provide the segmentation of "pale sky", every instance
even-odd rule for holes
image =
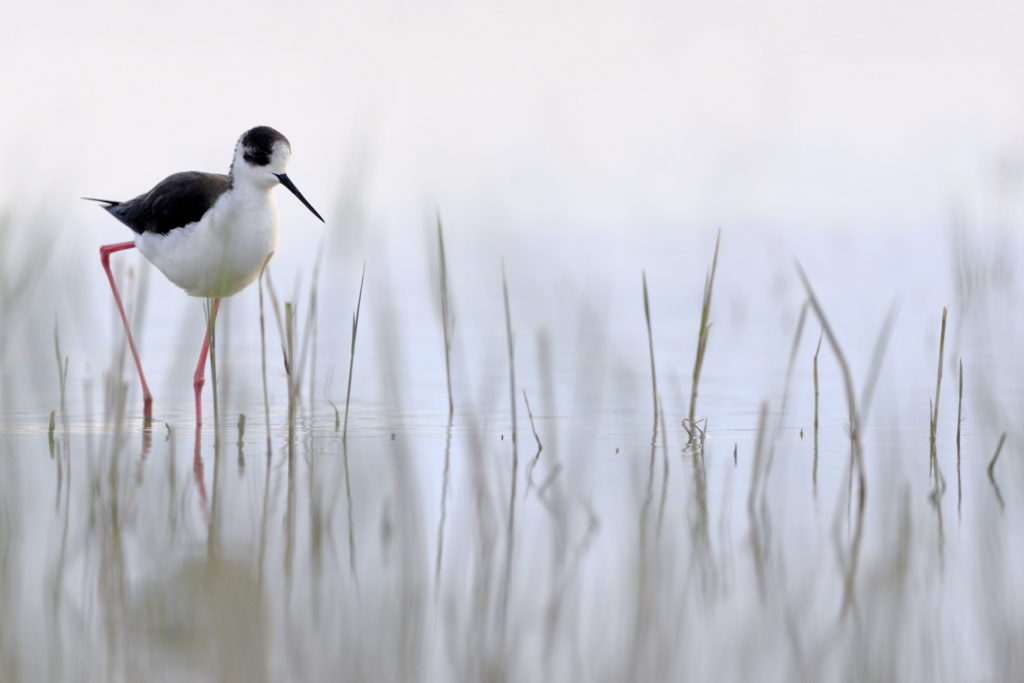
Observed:
[[[884,229],[945,219],[953,202],[983,201],[999,179],[997,168],[1019,168],[1024,152],[1024,5],[1018,2],[701,2],[336,3],[249,3],[237,7],[214,2],[9,3],[0,30],[0,74],[4,103],[0,113],[0,202],[49,203],[57,211],[80,211],[80,194],[129,198],[175,170],[226,171],[237,135],[254,124],[272,124],[291,139],[294,151],[291,174],[327,215],[355,195],[369,219],[386,223],[439,204],[455,215],[499,216],[508,224],[550,224],[611,231],[670,225],[767,224]]]

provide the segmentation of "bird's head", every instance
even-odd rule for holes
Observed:
[[[291,155],[290,143],[279,131],[267,126],[258,126],[247,131],[240,137],[236,146],[230,174],[233,182],[242,182],[269,189],[278,184],[282,184],[290,191],[318,218],[323,222],[323,218],[302,195],[286,173],[287,165]]]

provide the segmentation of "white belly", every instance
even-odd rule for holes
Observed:
[[[279,229],[277,209],[270,192],[257,192],[242,197],[236,188],[224,194],[198,222],[174,229],[166,234],[144,233],[136,237],[135,245],[169,280],[194,297],[224,297],[233,295],[255,281],[268,258],[277,248]]]

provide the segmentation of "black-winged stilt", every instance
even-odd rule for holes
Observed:
[[[135,247],[172,282],[193,296],[213,299],[209,323],[194,376],[196,424],[202,424],[201,397],[211,330],[222,298],[235,294],[253,282],[276,249],[279,238],[279,216],[271,190],[278,184],[285,185],[320,221],[324,220],[285,174],[291,152],[290,144],[282,134],[266,125],[247,130],[237,142],[228,175],[197,172],[184,172],[171,175],[144,194],[124,202],[86,198],[103,203],[108,212],[138,234],[133,241],[105,245],[100,248],[101,261],[112,289],[138,372],[143,393],[145,418],[152,416],[152,398],[130,329],[123,304],[110,269],[109,254]]]

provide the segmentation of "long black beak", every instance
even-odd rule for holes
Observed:
[[[286,174],[282,173],[283,174],[275,174],[283,186],[284,186],[296,196],[303,204],[307,208],[320,220],[325,223],[324,219],[322,217],[316,210],[305,198],[301,193],[296,186]]]

